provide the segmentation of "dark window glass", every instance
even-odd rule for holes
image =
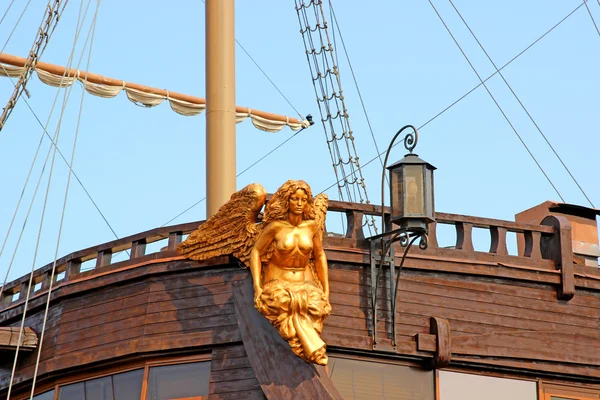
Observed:
[[[84,400],[114,400],[113,395],[112,378],[113,377],[109,376],[99,378],[90,380],[84,382],[86,396]]]
[[[121,400],[140,399],[141,393],[142,383],[144,372],[143,368],[136,370],[115,375],[113,375],[113,390],[114,400]]]
[[[336,387],[344,399],[349,400],[393,399],[402,400],[434,400],[434,380],[433,371],[429,371],[401,365],[396,365],[365,361],[352,360],[340,358],[329,357],[329,374]]]
[[[54,392],[55,394],[54,388],[53,390],[40,394],[37,395],[33,397],[33,400],[53,400],[54,398]]]
[[[150,368],[146,396],[146,400],[169,400],[197,396],[208,395],[208,391],[210,370],[210,362],[199,362],[194,363],[171,365]]]
[[[59,392],[59,400],[77,400],[85,398],[85,388],[83,382],[79,382],[74,384],[62,386]]]
[[[59,400],[126,400],[139,399],[141,395],[141,390],[144,371],[143,369],[136,370],[109,376],[102,377],[74,384],[62,386],[60,390]],[[42,398],[39,400],[50,400],[54,397]]]

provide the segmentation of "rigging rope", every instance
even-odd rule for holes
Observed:
[[[34,167],[37,160],[44,136],[48,137],[52,144],[56,149],[90,198],[104,219],[102,212],[98,209],[96,204],[74,172],[52,137],[48,132],[47,129],[53,114],[60,92],[61,91],[57,91],[47,120],[45,126],[41,121],[29,105],[26,99],[24,99],[26,103],[43,130],[36,152],[32,161],[30,169],[18,201],[0,252],[0,258],[4,250],[20,207]],[[39,188],[52,148],[52,146],[49,148],[35,189],[18,239],[2,285],[0,288],[0,296],[2,295],[20,243]],[[81,7],[76,27],[76,41],[79,38],[83,24],[81,17]],[[74,49],[67,62],[70,66],[74,55]],[[85,48],[89,39],[89,33],[83,47]],[[110,224],[105,220],[105,221],[116,236]],[[87,14],[88,10],[86,7],[83,20]],[[81,56],[78,62],[81,63]]]
[[[43,53],[48,43],[51,36],[55,29],[59,19],[59,15],[63,12],[69,0],[64,0],[61,7],[62,0],[50,0],[47,6],[44,18],[38,30],[38,35],[31,48],[25,66],[25,70],[21,75],[9,100],[0,117],[0,131],[1,131],[7,119],[11,113],[19,98],[25,89],[26,85],[34,70],[36,64]]]
[[[285,144],[295,137],[306,128],[304,126],[302,129],[296,132],[291,136],[271,150],[264,155],[242,171],[236,175],[236,178],[241,176],[241,175],[249,170]],[[179,217],[198,205],[206,199],[206,197],[204,197],[169,220],[160,226],[163,227],[170,223]]]
[[[306,3],[302,0],[295,0],[295,4],[302,36],[318,106],[335,175],[340,199],[344,200],[370,203],[358,156],[357,157],[353,132],[350,126],[348,112],[345,104],[338,67],[335,60],[334,48],[330,40],[324,13],[322,0],[310,0]],[[369,230],[373,229],[377,234],[377,229],[373,216],[365,217]],[[340,133],[335,132],[339,124]]]
[[[58,255],[64,220],[72,173],[69,171],[67,175],[67,181],[64,198],[56,246],[53,264],[51,274],[43,320],[33,378],[32,386],[30,394],[30,400],[33,399],[41,355],[43,346],[43,342],[47,320],[54,278],[58,259]],[[85,90],[82,91],[79,110],[70,162],[71,167],[74,163],[74,161],[77,144],[85,94]],[[92,34],[89,51],[86,70],[89,70],[91,55],[93,48],[98,11],[101,0],[97,0],[96,8],[91,27]],[[85,79],[87,82],[87,75]]]
[[[11,1],[2,17],[0,20],[0,25],[1,25],[11,8],[15,0],[11,0]]]
[[[26,4],[24,9],[20,15],[16,23],[8,37],[0,53],[3,53],[13,35],[21,21],[23,17],[31,2],[31,0],[29,0]]]
[[[347,50],[338,22],[331,0],[329,0],[329,4],[331,11],[332,17],[336,27],[339,33],[342,45],[349,67],[356,88],[366,121],[368,125],[372,138],[380,163],[383,169],[383,162],[379,149],[372,126],[366,108],[355,74]],[[386,174],[386,180],[389,178]]]
[[[448,0],[461,19],[475,40],[504,82],[536,128],[569,175],[592,207],[596,208],[588,196],[555,149],[527,109],[503,75],[499,70],[497,66],[474,33],[455,5],[452,0]],[[586,3],[585,2],[587,8],[587,1]]]
[[[595,20],[587,3],[588,0],[585,0],[584,3],[590,17],[597,32],[600,37],[600,30]],[[600,6],[600,0],[598,0],[599,4]]]
[[[40,241],[48,200],[56,157],[58,147],[55,145],[48,177],[48,183],[44,200],[34,255],[28,284],[19,333],[19,335],[12,368],[10,381],[8,389],[7,398],[10,398],[18,357],[22,336],[24,331],[24,327],[31,290]],[[58,144],[62,121],[72,89],[72,86],[69,90],[65,91],[63,98],[63,103],[54,138],[54,143]],[[73,45],[71,52],[69,65],[74,55],[76,44],[81,30],[79,24],[80,19],[82,28],[85,17],[81,21],[81,13],[82,7],[80,7],[80,12]],[[86,15],[89,5],[91,0],[88,0],[88,8],[86,8]],[[48,300],[52,292],[48,291]],[[85,45],[82,54],[82,58],[85,50]],[[32,394],[30,398],[34,398]]]
[[[431,0],[428,0],[430,4],[455,43],[476,75],[499,110],[515,134],[540,170],[557,194],[563,203],[565,201],[563,197],[533,154],[504,111],[495,98],[466,54],[434,5]]]
[[[582,2],[544,33],[499,68],[497,72],[494,72],[481,82],[477,84],[471,89],[436,114],[416,129],[420,130],[419,131],[442,115],[469,95],[498,73],[498,71],[501,71],[506,67],[512,63],[535,45],[553,31],[582,7],[584,6],[585,2]],[[362,165],[364,168],[379,158],[384,153],[380,153]],[[337,181],[332,184],[318,193],[326,192],[341,182]],[[394,147],[403,142],[399,142],[392,147]]]
[[[302,115],[298,110],[284,94],[274,82],[261,67],[250,54],[240,42],[235,37],[234,39],[236,43],[254,64],[265,77],[277,91],[288,104],[297,114],[300,120],[303,119]],[[205,0],[201,1],[205,4]]]

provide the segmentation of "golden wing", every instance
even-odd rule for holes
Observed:
[[[198,227],[198,229],[191,233],[188,238],[177,246],[178,252],[187,258],[195,260],[203,260],[222,255],[232,254],[248,266],[249,255],[255,241],[262,230],[263,224],[256,224],[257,217],[266,200],[266,191],[262,185],[254,183],[247,186],[232,195],[229,201],[219,208],[218,212]]]
[[[322,193],[316,196],[313,203],[313,207],[315,214],[315,223],[317,227],[317,234],[321,241],[322,242],[323,235],[325,231],[325,223],[328,206],[328,196]],[[313,256],[309,261],[309,266],[313,275],[315,281],[322,289],[323,285],[318,276],[315,269],[315,262]]]
[[[315,197],[313,205],[315,213],[315,222],[318,228],[319,238],[323,239],[322,238],[325,231],[325,223],[328,206],[328,197],[325,193],[321,193]]]

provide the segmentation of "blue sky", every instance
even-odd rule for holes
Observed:
[[[123,94],[108,100],[85,94],[74,169],[119,237],[160,226],[205,196],[205,117],[180,117],[165,103],[149,109],[134,106]],[[421,126],[480,82],[427,0],[370,2],[349,0],[332,2],[379,148],[385,149],[395,132],[406,123]],[[436,207],[437,211],[513,220],[514,214],[548,200],[560,200],[482,86],[421,129],[416,153],[436,166]],[[504,76],[595,205],[600,204],[600,188],[597,183],[600,114],[597,110],[600,90],[600,37],[584,5],[565,21],[503,70]],[[202,2],[177,0],[162,2],[103,0],[100,5],[89,70],[110,77],[205,97],[204,11]],[[293,1],[236,1],[236,37],[301,114],[312,114],[317,122],[237,179],[237,188],[259,181],[272,193],[287,179],[305,179],[317,193],[336,182],[316,104]],[[453,1],[497,66],[505,64],[583,2],[577,1],[458,1]],[[42,131],[34,116],[21,99],[0,135],[0,161],[2,196],[0,202],[0,241],[4,240]],[[9,281],[53,260],[68,171],[62,160],[56,160],[37,257],[33,262],[49,170],[48,165],[9,275]],[[590,206],[499,76],[487,81],[490,90],[566,201]],[[76,181],[72,181],[58,256],[114,239],[113,234]],[[295,117],[296,113],[238,46],[236,104]],[[347,62],[340,47],[340,75],[360,160],[363,164],[377,155]],[[287,128],[274,135],[256,130],[248,120],[237,125],[237,168],[239,172],[294,134]],[[486,77],[495,71],[448,1],[431,0],[479,73]],[[71,0],[41,60],[65,66],[72,48],[80,1]],[[6,47],[5,52],[26,57],[43,13],[44,1],[33,1]],[[25,190],[23,203],[0,261],[0,278],[6,275],[49,144],[44,138],[41,159],[34,165],[33,182]],[[64,113],[59,148],[70,157],[83,89],[76,83]],[[30,105],[42,122],[47,119],[57,89],[43,85],[35,75],[28,84]],[[363,168],[370,200],[380,204],[381,165],[376,161]],[[0,26],[0,43],[2,47],[27,2],[17,0]],[[79,59],[96,4],[92,0],[74,58]],[[204,219],[206,203],[202,203],[172,223]],[[1,78],[0,95],[3,107],[13,88],[10,79]],[[600,23],[600,2],[587,2],[594,19]],[[404,151],[396,149],[389,160],[401,159]],[[56,111],[48,130],[53,133],[58,120]],[[80,69],[86,69],[87,49]],[[329,198],[338,198],[335,188]],[[1,4],[0,15],[7,9]]]

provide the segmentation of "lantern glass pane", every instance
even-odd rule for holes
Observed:
[[[425,213],[424,182],[423,165],[405,165],[404,167],[403,186],[404,192],[401,197],[404,197],[404,217],[419,216],[423,216]]]
[[[403,208],[403,198],[402,191],[403,187],[402,176],[402,168],[397,168],[399,169],[392,170],[390,174],[391,186],[391,190],[390,194],[391,200],[391,211],[392,219],[396,217],[400,214],[402,214]]]
[[[433,175],[433,171],[429,169],[426,169],[425,181],[426,205],[426,215],[432,219],[434,219],[435,206],[434,205],[434,198]]]

